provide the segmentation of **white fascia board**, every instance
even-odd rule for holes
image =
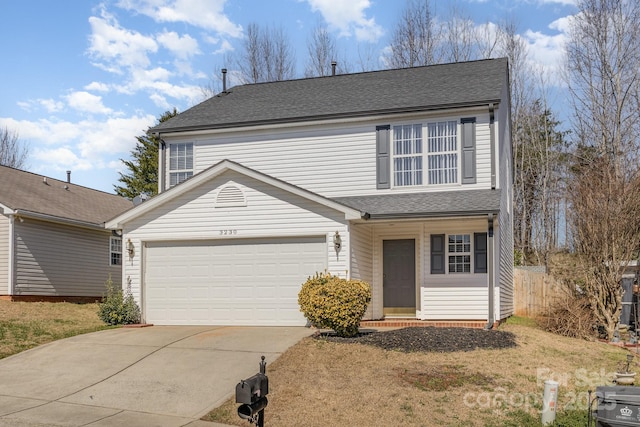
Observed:
[[[347,220],[360,219],[362,215],[360,211],[348,207],[301,188],[245,167],[237,163],[227,160],[223,160],[217,164],[193,176],[184,182],[164,192],[110,220],[105,223],[105,228],[110,229],[122,229],[124,223],[128,222],[195,188],[205,182],[229,170],[236,172],[273,186],[344,213]]]
[[[1,203],[0,204],[0,208],[2,211],[4,215],[11,215],[15,214],[15,210]]]

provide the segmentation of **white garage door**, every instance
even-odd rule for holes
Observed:
[[[299,309],[297,297],[301,285],[309,276],[326,269],[327,249],[325,238],[238,239],[223,241],[154,242],[147,245],[145,257],[145,285],[143,291],[145,318],[148,323],[173,325],[213,324],[220,325],[304,325],[306,321]]]

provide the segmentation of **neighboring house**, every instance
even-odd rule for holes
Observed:
[[[365,319],[402,318],[484,324],[492,324],[513,314],[512,176],[508,63],[506,59],[489,60],[245,85],[231,88],[155,127],[152,131],[161,138],[159,195],[107,222],[108,229],[121,230],[135,255],[122,271],[142,308],[144,321],[157,324],[305,325],[297,303],[298,290],[307,277],[321,271],[370,282],[374,294]]]
[[[68,173],[67,182],[0,165],[0,299],[22,300],[77,301],[88,301],[101,298],[105,292],[105,284],[110,274],[115,285],[121,286],[123,253],[121,237],[104,227],[104,221],[132,207],[131,202],[121,197],[73,184]]]

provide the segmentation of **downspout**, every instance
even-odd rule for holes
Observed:
[[[15,269],[16,265],[15,260],[15,226],[14,224],[16,216],[14,215],[10,215],[9,220],[9,237],[8,260],[8,276],[7,293],[10,297],[14,295],[14,285]]]
[[[487,251],[487,262],[488,284],[488,320],[485,329],[492,329],[494,322],[494,305],[495,307],[494,298],[494,262],[495,264],[494,255],[494,216],[491,212],[488,216]]]
[[[496,158],[495,135],[495,115],[494,104],[490,102],[489,106],[490,122],[489,124],[490,128],[490,152],[491,174],[491,188],[492,190],[496,189],[496,167],[495,162]]]
[[[165,177],[166,155],[166,144],[164,140],[160,136],[160,134],[156,135],[160,141],[160,145],[159,147],[160,151],[159,155],[158,188],[158,193],[161,193],[165,191],[165,181],[166,181]]]

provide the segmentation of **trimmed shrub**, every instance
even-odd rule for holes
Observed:
[[[133,324],[140,323],[141,317],[141,312],[132,295],[129,288],[125,294],[121,288],[115,287],[110,276],[106,282],[107,292],[99,306],[98,314],[100,319],[108,325],[112,325]]]
[[[310,277],[302,286],[298,296],[300,310],[313,326],[320,328],[326,328],[334,330],[338,336],[345,337],[357,336],[359,324],[371,299],[371,289],[369,284],[358,280],[348,280],[326,273],[316,273],[315,277]]]

